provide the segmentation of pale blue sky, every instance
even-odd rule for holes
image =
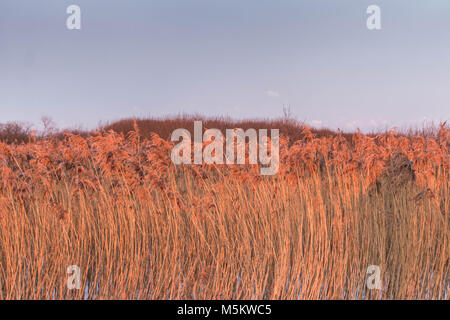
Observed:
[[[420,125],[425,119],[438,121],[450,119],[450,0],[201,0],[94,0],[0,0],[0,122],[19,120],[37,123],[42,115],[51,115],[59,126],[66,127],[82,124],[90,129],[101,121],[109,121],[132,116],[159,116],[183,113],[200,113],[208,116],[225,115],[237,118],[270,118],[282,116],[283,105],[289,105],[297,118],[316,125],[349,130],[359,127],[365,130],[388,126]],[[366,27],[366,8],[372,4],[380,5],[382,12],[382,31],[369,31]],[[82,12],[82,31],[66,29],[66,8],[72,4],[80,5]]]

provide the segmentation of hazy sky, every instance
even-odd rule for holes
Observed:
[[[294,116],[315,125],[349,130],[358,127],[366,130],[386,126],[420,124],[426,119],[438,121],[450,119],[450,0],[444,0],[190,0],[71,0],[0,0],[0,122],[20,120],[38,123],[41,115],[49,115],[62,127],[83,124],[87,129],[101,122],[132,116],[155,116],[197,113],[210,116],[225,115],[237,118],[269,118],[282,116],[283,105],[290,105]],[[366,26],[366,8],[372,4],[381,6],[382,31],[369,31]],[[66,26],[66,9],[71,3],[81,7],[82,30],[68,30]]]

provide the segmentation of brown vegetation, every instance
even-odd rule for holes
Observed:
[[[115,130],[129,134],[104,131],[85,137],[67,133],[63,139],[49,139],[21,144],[0,144],[0,299],[11,299],[335,299],[449,299],[449,224],[450,208],[449,159],[450,131],[443,125],[434,137],[400,136],[393,132],[372,136],[354,134],[349,139],[340,134],[317,135],[306,127],[296,128],[281,139],[279,174],[269,177],[260,176],[257,166],[221,165],[174,166],[170,160],[171,143],[166,140],[172,127],[189,128],[185,123],[168,123],[160,135],[151,133],[153,124],[138,122],[132,131],[125,122]],[[66,268],[77,264],[82,270],[82,290],[69,291],[66,286]],[[382,290],[369,290],[366,286],[366,270],[369,265],[379,265],[382,272]],[[206,122],[205,127],[220,128],[219,123]]]
[[[241,128],[245,130],[252,128],[256,130],[263,129],[280,129],[280,133],[292,141],[297,141],[303,137],[302,131],[304,124],[290,118],[282,118],[274,120],[235,120],[221,117],[215,118],[207,118],[195,116],[181,116],[183,117],[163,118],[125,119],[114,122],[101,128],[100,131],[107,131],[112,130],[118,133],[128,134],[133,131],[135,121],[140,129],[141,136],[149,138],[153,132],[157,134],[164,139],[169,140],[173,131],[179,128],[184,128],[189,130],[193,136],[193,126],[195,120],[201,120],[205,128],[213,128],[221,130],[224,133],[226,129],[233,128]],[[318,137],[336,135],[337,133],[328,129],[317,129],[311,128],[311,131]],[[341,135],[349,139],[353,135],[346,133]]]

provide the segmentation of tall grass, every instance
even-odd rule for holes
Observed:
[[[297,141],[281,140],[280,172],[272,177],[261,177],[257,166],[173,166],[170,160],[171,143],[152,133],[145,139],[136,128],[127,135],[111,132],[85,137],[69,134],[62,140],[41,141],[24,144],[0,144],[0,299],[449,299],[449,222],[450,210],[449,157],[450,131],[443,126],[434,138],[415,136],[401,137],[392,132],[374,137],[357,134],[350,141],[340,135],[318,137],[305,127]],[[369,290],[366,285],[367,267],[376,264],[381,268],[382,289]],[[82,290],[68,290],[66,270],[71,264],[81,267]]]

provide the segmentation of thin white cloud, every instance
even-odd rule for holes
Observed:
[[[266,93],[267,96],[272,97],[278,97],[280,96],[279,92],[272,90],[267,90]]]

